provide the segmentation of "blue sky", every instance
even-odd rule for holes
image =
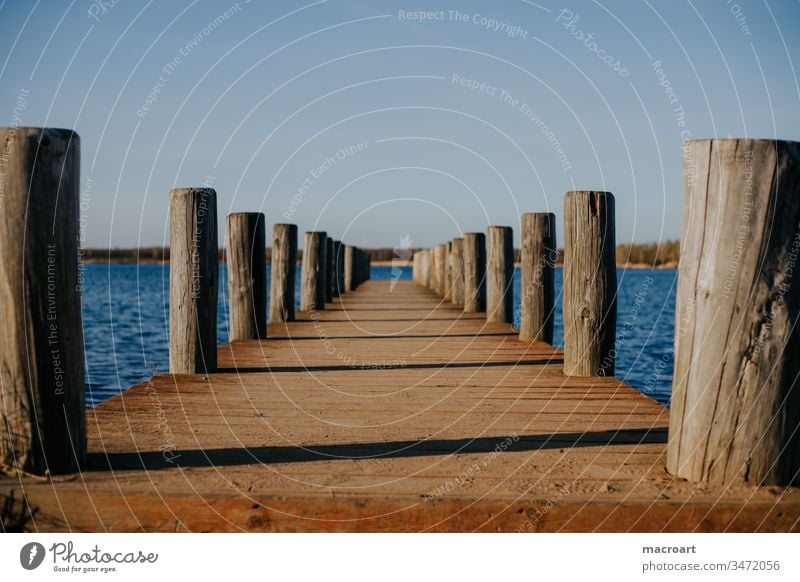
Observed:
[[[86,245],[121,247],[165,244],[169,188],[207,184],[217,189],[221,242],[225,213],[261,210],[269,223],[295,222],[301,230],[321,229],[361,246],[393,246],[409,235],[414,246],[426,246],[493,224],[519,226],[519,213],[550,210],[558,216],[560,241],[563,193],[572,189],[606,189],[617,196],[617,242],[671,239],[681,235],[681,138],[740,136],[800,140],[800,91],[795,64],[800,58],[800,2],[715,1],[571,2],[392,2],[384,1],[252,2],[15,1],[0,2],[0,124],[71,127],[80,133]]]

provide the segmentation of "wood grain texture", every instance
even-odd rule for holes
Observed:
[[[488,226],[486,240],[486,314],[487,322],[496,323],[511,323],[513,319],[513,274],[514,264],[513,231],[511,227],[499,226]]]
[[[314,318],[300,312],[297,322],[270,325],[268,340],[232,342],[219,348],[220,372],[209,376],[159,376],[108,400],[88,412],[89,470],[72,480],[0,479],[0,499],[4,528],[38,531],[796,531],[800,522],[800,490],[693,484],[664,472],[668,409],[614,378],[575,378],[562,375],[560,351],[543,343],[521,342],[508,324],[487,324],[482,314],[467,314],[411,281],[369,281]]]
[[[297,251],[297,226],[293,224],[274,224],[273,229],[271,255],[269,317],[269,323],[278,323],[294,321],[295,317],[295,298]]]
[[[615,367],[616,296],[617,292],[615,241],[614,197],[610,192],[575,191],[566,193],[564,205],[565,241],[563,298],[565,373],[572,376],[613,376]]]
[[[800,480],[800,356],[800,285],[796,280],[800,233],[800,143],[765,140],[725,139],[690,141],[684,149],[684,215],[676,313],[676,356],[667,468],[673,473],[694,481],[721,484],[798,484]]]
[[[216,192],[209,188],[177,188],[170,191],[170,321],[169,364],[171,373],[180,374],[210,373],[215,371],[217,366],[217,348],[216,344],[219,265],[218,260]]]
[[[463,238],[454,238],[451,242],[451,248],[449,256],[451,287],[451,301],[454,305],[464,306],[464,242]]]
[[[556,242],[556,221],[554,213],[527,213],[522,215],[521,226],[520,283],[520,341],[541,341],[552,344],[553,340],[555,306],[554,275],[558,254]]]
[[[83,462],[86,450],[84,414],[84,351],[81,306],[82,273],[78,265],[80,162],[80,139],[74,131],[48,128],[0,128],[0,299],[0,466],[15,472],[19,470],[41,475],[76,471]]]
[[[231,213],[227,218],[228,245],[227,254],[227,266],[230,340],[262,339],[266,337],[267,310],[265,217],[263,213]]]
[[[484,233],[465,233],[464,238],[464,311],[468,313],[483,312],[486,308],[486,297],[485,293],[486,283],[486,239]]]
[[[327,263],[327,234],[323,231],[305,232],[301,277],[301,295],[300,310],[306,312],[324,310],[326,301]]]

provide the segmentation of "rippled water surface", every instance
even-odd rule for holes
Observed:
[[[87,265],[83,298],[87,369],[87,404],[92,405],[151,376],[155,371],[164,372],[168,369],[168,303],[169,269],[167,265]],[[639,389],[663,402],[668,402],[672,375],[672,342],[677,272],[673,270],[631,270],[618,270],[617,376]],[[563,323],[560,302],[562,272],[558,268],[556,276],[555,344],[563,345]],[[220,301],[218,311],[218,342],[226,342],[228,336],[225,285],[220,285]],[[388,279],[393,276],[391,267],[372,267],[373,279]],[[515,314],[520,296],[518,270],[515,274]],[[403,268],[401,279],[411,278],[411,268]],[[225,266],[221,266],[220,282],[226,281]],[[299,303],[299,271],[295,299]]]

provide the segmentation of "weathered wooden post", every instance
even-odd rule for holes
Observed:
[[[444,280],[443,299],[447,302],[451,301],[452,282],[451,261],[450,257],[451,249],[451,241],[447,241],[444,245]]]
[[[231,213],[227,219],[228,241],[227,261],[230,340],[262,339],[266,337],[266,295],[265,218],[263,213]]]
[[[430,288],[431,284],[432,271],[431,266],[431,249],[425,249],[421,251],[421,260],[422,266],[421,283],[425,288]]]
[[[356,267],[357,255],[357,248],[351,245],[345,245],[344,264],[344,269],[345,291],[352,291],[356,289],[357,283]]]
[[[177,188],[170,191],[170,337],[169,350],[170,372],[174,374],[201,374],[215,372],[217,367],[217,348],[216,344],[219,261],[217,232],[216,192],[210,188]]]
[[[301,277],[301,311],[316,311],[324,309],[326,296],[325,290],[327,253],[326,233],[322,231],[305,232]]]
[[[514,264],[513,231],[511,227],[499,226],[489,226],[487,231],[486,242],[487,303],[486,308],[486,316],[487,322],[502,323],[511,323],[513,316],[513,274]]]
[[[415,252],[412,257],[412,280],[418,285],[421,277],[421,256],[419,252]]]
[[[297,226],[293,224],[275,224],[273,228],[273,235],[271,253],[271,270],[269,322],[274,323],[290,322],[295,320],[295,297],[297,254]]]
[[[482,312],[486,310],[485,291],[486,265],[485,253],[486,249],[486,241],[484,233],[465,233],[463,254],[464,260],[464,311],[469,313]]]
[[[464,306],[464,267],[463,258],[464,242],[463,238],[454,238],[451,243],[450,260],[451,284],[451,300],[455,305]]]
[[[553,343],[554,300],[554,275],[557,256],[555,215],[551,213],[527,213],[522,215],[521,234],[520,329],[519,340],[525,342],[540,342]]]
[[[325,299],[327,303],[332,302],[334,294],[334,288],[336,284],[335,258],[334,243],[332,237],[326,237],[326,266],[325,271],[326,275],[325,288]]]
[[[675,341],[676,349],[667,456],[667,471],[692,481],[717,484],[800,485],[800,280],[800,142],[742,139],[691,140],[684,148],[684,208],[676,312]]]
[[[371,279],[371,263],[372,261],[370,253],[365,253],[365,267],[364,280],[367,281]]]
[[[0,282],[3,300],[0,332],[0,467],[42,475],[77,471],[85,460],[86,448],[85,424],[84,349],[81,307],[81,282],[78,259],[80,164],[80,139],[74,131],[64,129],[14,127],[0,129]]]
[[[335,297],[339,297],[345,292],[344,281],[344,259],[345,245],[340,241],[334,241],[333,252],[334,252],[333,263],[334,274],[333,277],[333,293]]]
[[[617,286],[615,248],[615,226],[614,197],[610,192],[575,191],[565,194],[565,244],[563,298],[564,336],[564,373],[569,376],[614,376],[615,362],[616,296]]]
[[[435,292],[440,296],[444,296],[445,289],[446,267],[446,245],[440,244],[435,247],[434,255],[435,271],[434,281],[435,283]]]

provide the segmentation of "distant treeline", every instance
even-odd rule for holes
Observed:
[[[616,249],[616,259],[618,264],[643,264],[655,266],[676,266],[680,257],[679,240],[654,243],[618,245]],[[106,249],[88,248],[83,250],[83,258],[88,262],[141,263],[157,263],[169,260],[169,247],[144,247],[131,249]],[[363,249],[370,254],[372,262],[390,262],[399,258],[408,258],[419,249],[374,248],[376,249]],[[563,249],[558,249],[558,263],[563,263]],[[220,248],[219,255],[220,261],[225,261],[225,250]],[[271,249],[266,248],[267,260],[271,260]],[[519,249],[515,249],[515,258],[519,262]],[[298,260],[302,260],[302,250],[298,250]]]

